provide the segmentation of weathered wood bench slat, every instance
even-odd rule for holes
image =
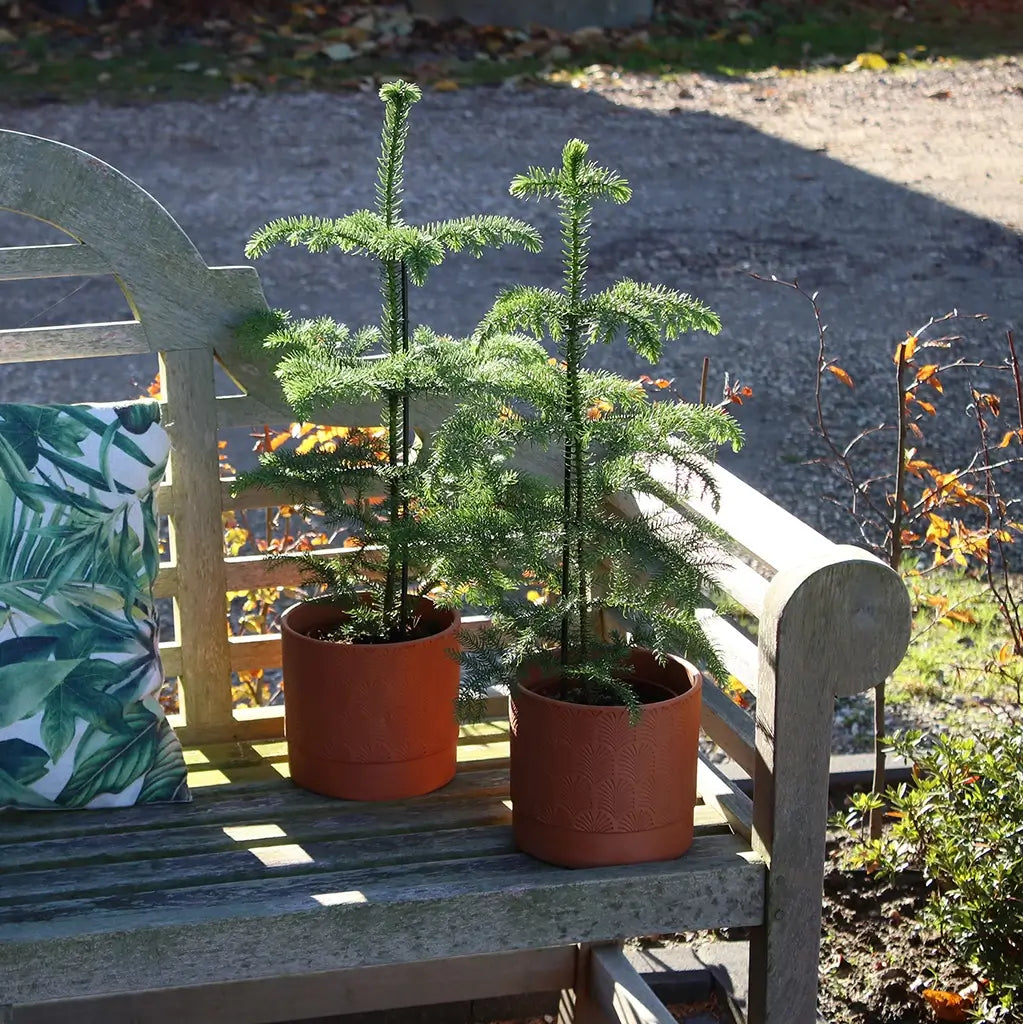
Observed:
[[[390,1008],[449,1002],[456,991],[465,1000],[517,995],[525,992],[553,992],[573,984],[576,962],[576,948],[562,946],[544,949],[520,950],[486,956],[466,956],[401,964],[280,976],[275,978],[225,982],[212,987],[161,986],[158,993],[148,989],[107,997],[94,997],[75,1004],[75,1024],[107,1024],[122,1020],[140,1024],[175,1024],[215,1020],[228,1024],[332,1016],[342,1006],[349,1015]],[[12,1024],[67,1024],[67,1009],[62,1003],[44,1002],[17,1008]]]
[[[272,887],[283,876],[318,883],[328,872],[345,873],[441,862],[450,865],[454,862],[515,853],[508,826],[510,812],[496,801],[501,810],[480,806],[470,815],[465,807],[453,808],[463,820],[462,827],[446,828],[421,822],[418,832],[374,832],[368,835],[332,837],[326,827],[300,837],[288,831],[274,842],[235,841],[232,849],[189,852],[137,851],[99,864],[76,864],[73,874],[64,867],[21,870],[0,892],[0,924],[37,919],[49,920],[56,912],[68,917],[77,907],[89,914],[108,902],[119,910],[136,897],[148,903],[153,893],[158,904],[175,891],[264,880]],[[721,830],[722,821],[712,814],[712,824],[700,827],[701,838]]]
[[[36,840],[5,847],[7,869],[79,868],[83,866],[212,853],[234,852],[287,842],[298,843],[329,841],[378,835],[399,834],[412,830],[462,828],[508,823],[509,812],[499,799],[487,805],[471,801],[460,801],[392,814],[392,820],[382,816],[366,820],[359,815],[325,815],[322,809],[289,814],[285,822],[258,821],[259,815],[249,814],[245,823],[221,826],[198,826],[137,832],[131,831],[84,837]]]
[[[723,693],[711,679],[706,678],[702,686],[701,729],[709,737],[748,774],[752,773],[755,757],[755,725],[752,717]]]
[[[0,364],[105,356],[146,354],[151,351],[144,327],[138,321],[117,321],[106,323],[13,329],[0,331]]]
[[[713,573],[721,590],[757,619],[760,617],[769,581],[766,577],[743,561],[733,552],[720,548],[712,557],[717,563],[717,567]]]
[[[676,1019],[664,1006],[628,961],[622,949],[617,946],[598,946],[589,951],[589,991],[592,998],[601,1006],[607,1019],[618,1024],[675,1024]]]
[[[753,801],[733,784],[720,770],[701,755],[698,765],[698,788],[705,803],[729,822],[735,832],[747,839],[751,839],[753,820]]]
[[[706,560],[714,567],[712,573],[720,589],[747,611],[759,618],[772,571],[767,575],[750,565],[734,551],[716,543],[707,543]],[[656,519],[660,528],[669,532],[677,530],[688,531],[691,527],[692,517],[686,512],[673,507],[650,495],[642,494],[616,496],[615,504],[628,515],[636,513]],[[699,509],[695,500],[685,499],[678,502],[681,509],[692,508],[702,517],[714,521],[717,517],[710,504],[710,495],[704,495]],[[671,482],[673,478],[662,469],[654,476],[660,476],[664,482]],[[718,466],[717,473],[723,473]]]
[[[568,943],[595,936],[609,940],[649,931],[756,925],[763,912],[763,865],[750,856],[745,842],[729,834],[700,837],[684,859],[657,864],[574,872],[543,865],[517,852],[474,859],[311,875],[51,904],[45,920],[12,920],[0,914],[0,966],[13,961],[20,966],[4,996],[15,1002],[110,992],[109,964],[117,962],[121,978],[150,977],[156,970],[170,971],[180,984],[224,981],[223,950],[247,949],[233,977],[258,977],[289,973],[279,954],[282,949],[303,949],[301,970],[310,971]]]
[[[756,641],[749,638],[745,633],[719,614],[710,609],[697,609],[697,618],[711,642],[719,652],[730,675],[741,681],[751,693],[756,694],[758,666],[758,654]]]
[[[102,255],[89,247],[78,243],[57,244],[0,248],[0,281],[5,281],[103,275],[111,272],[110,264]]]
[[[292,814],[343,815],[354,818],[357,825],[384,816],[409,813],[409,808],[400,804],[344,804],[295,787],[282,776],[264,780],[260,786],[244,791],[230,781],[226,770],[223,785],[197,789],[192,803],[171,808],[159,805],[147,805],[120,811],[97,811],[81,814],[30,812],[5,812],[2,836],[2,850],[25,841],[119,834],[128,831],[150,831],[169,834],[175,829],[210,825],[220,827],[287,819]],[[450,802],[476,798],[506,798],[508,791],[507,767],[478,762],[460,766],[454,779],[444,788],[416,801],[424,813]]]
[[[140,898],[147,903],[154,892],[159,903],[173,893],[199,888],[263,881],[271,888],[283,877],[317,882],[328,873],[372,872],[378,869],[474,859],[515,852],[507,828],[476,820],[465,827],[335,839],[323,837],[299,843],[291,834],[279,837],[277,843],[251,847],[237,842],[234,850],[142,858],[92,866],[78,865],[73,875],[61,868],[25,870],[5,884],[0,896],[0,924],[42,916],[49,919],[58,907],[62,916],[74,911],[67,908],[84,907],[91,915],[93,904],[108,901],[120,910],[128,899]]]
[[[71,838],[36,839],[5,847],[5,870],[13,871],[59,868],[67,871],[90,865],[144,862],[149,859],[260,849],[285,843],[303,844],[404,834],[408,832],[506,825],[510,820],[510,810],[500,798],[485,803],[474,801],[456,801],[419,808],[392,808],[390,814],[366,818],[357,812],[327,815],[320,809],[291,814],[283,821],[264,821],[265,816],[249,813],[241,823],[223,826],[195,826],[170,829],[119,832]],[[695,827],[705,835],[726,827],[718,810],[702,803],[695,809]]]
[[[754,560],[773,570],[792,564],[794,554],[808,559],[836,548],[833,543],[759,492],[720,466],[715,465],[708,468],[720,491],[720,505],[715,511],[710,494],[695,492],[684,499],[683,504],[713,521],[728,534],[730,538]],[[666,469],[655,473],[670,482]]]

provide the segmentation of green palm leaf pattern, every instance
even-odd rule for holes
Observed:
[[[152,585],[159,568],[159,542],[155,492],[163,476],[170,446],[155,402],[139,402],[117,407],[0,405],[0,807],[65,808],[190,799],[180,745],[154,696],[162,682]]]

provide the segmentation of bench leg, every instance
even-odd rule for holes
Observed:
[[[607,1015],[591,994],[590,981],[590,960],[592,948],[600,948],[590,944],[581,944],[577,949],[577,955],[574,987],[570,990],[562,990],[559,1002],[558,1024],[620,1024],[617,1020]],[[613,948],[621,948],[621,944],[612,944]]]

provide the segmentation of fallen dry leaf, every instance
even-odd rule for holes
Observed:
[[[958,993],[933,989],[925,989],[922,993],[922,997],[927,1003],[938,1020],[954,1022],[964,1022],[968,1020],[968,1010],[972,1000],[967,1000]]]
[[[842,70],[849,71],[865,70],[880,71],[885,70],[889,68],[889,63],[881,54],[873,52],[865,52],[857,55],[855,59],[844,66]]]

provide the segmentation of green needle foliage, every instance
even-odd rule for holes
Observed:
[[[658,656],[681,652],[719,672],[720,664],[694,613],[713,566],[707,550],[711,524],[669,508],[689,482],[711,488],[706,462],[723,442],[738,448],[741,431],[723,409],[671,400],[651,401],[641,383],[583,366],[590,347],[620,337],[651,363],[660,358],[665,342],[695,329],[718,333],[719,318],[699,300],[664,287],[625,279],[594,295],[585,290],[592,208],[598,199],[624,204],[632,194],[626,179],[589,161],[586,143],[571,139],[564,147],[560,169],[532,169],[512,181],[510,192],[520,198],[554,199],[560,210],[564,271],[562,290],[518,286],[500,295],[476,332],[481,344],[509,331],[523,330],[536,339],[550,338],[560,358],[524,346],[517,356],[518,375],[506,396],[505,434],[513,441],[561,451],[562,474],[557,484],[517,475],[500,497],[509,517],[519,522],[510,558],[517,561],[528,584],[492,597],[495,629],[466,639],[469,678],[500,677],[511,683],[523,661],[544,663],[561,678],[561,698],[588,704],[622,703],[638,713],[639,700],[623,666],[630,646],[647,646]],[[630,519],[607,500],[622,491],[639,494],[638,515]],[[619,614],[629,631],[594,628],[611,609]]]
[[[355,331],[328,318],[295,321],[287,313],[275,312],[252,320],[243,330],[246,342],[278,353],[277,376],[297,419],[314,422],[318,413],[342,404],[380,401],[386,409],[383,435],[356,430],[334,440],[333,451],[264,453],[259,468],[240,477],[238,487],[267,486],[295,494],[333,524],[348,528],[358,544],[349,557],[325,561],[309,555],[302,566],[311,580],[327,585],[326,599],[342,604],[352,614],[345,639],[367,642],[392,642],[417,636],[414,596],[430,592],[443,580],[450,593],[468,594],[471,588],[456,585],[470,569],[475,574],[482,556],[473,531],[487,527],[489,473],[456,477],[463,463],[452,454],[477,433],[473,412],[467,407],[454,416],[456,438],[438,449],[444,456],[416,459],[412,439],[412,402],[420,398],[442,399],[485,394],[489,375],[500,379],[500,341],[481,348],[438,335],[426,327],[409,328],[410,287],[424,285],[430,272],[451,252],[465,252],[478,257],[487,249],[512,244],[535,252],[541,247],[538,232],[518,219],[491,216],[474,216],[415,227],[402,219],[403,171],[410,107],[422,97],[417,86],[399,80],[379,90],[385,111],[374,208],[336,219],[307,216],[275,220],[255,233],[245,251],[253,259],[280,244],[302,245],[314,253],[337,250],[369,257],[380,263],[382,310],[380,324]]]

